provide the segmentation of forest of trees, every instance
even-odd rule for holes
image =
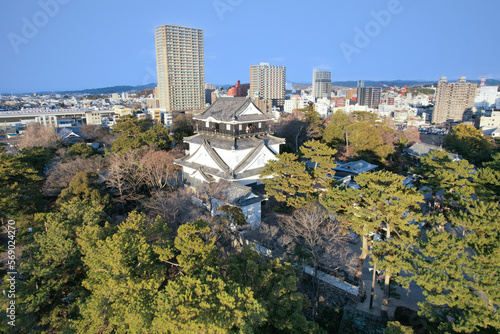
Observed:
[[[203,208],[193,204],[190,193],[180,186],[179,169],[172,161],[183,156],[182,137],[194,134],[190,117],[181,116],[170,134],[166,128],[132,116],[121,117],[111,133],[98,129],[86,129],[93,141],[107,143],[105,150],[96,150],[84,143],[69,145],[54,138],[52,133],[35,129],[27,133],[26,144],[14,155],[0,154],[0,217],[5,225],[8,219],[16,220],[16,268],[19,273],[16,286],[16,327],[8,326],[5,311],[0,317],[0,328],[3,332],[24,333],[338,333],[344,305],[356,302],[319,284],[317,270],[326,268],[354,275],[359,261],[346,246],[347,233],[354,231],[362,237],[362,259],[369,256],[385,276],[385,299],[390,298],[391,280],[406,287],[412,281],[424,290],[425,302],[420,305],[419,315],[428,322],[429,333],[497,333],[500,329],[499,303],[500,227],[498,200],[500,185],[500,154],[495,143],[481,141],[471,129],[458,127],[446,139],[447,147],[470,160],[452,161],[446,151],[433,151],[415,163],[403,154],[406,147],[419,138],[415,130],[396,131],[391,123],[361,111],[348,115],[337,113],[323,121],[313,110],[295,111],[276,128],[276,134],[287,139],[281,155],[268,163],[261,173],[269,196],[269,214],[259,230],[249,231],[241,210],[228,206],[219,207],[221,215],[213,217]],[[381,171],[360,175],[354,179],[360,188],[342,187],[333,179],[336,160],[360,159],[379,164]],[[240,231],[244,231],[262,245],[280,254],[279,258],[264,257],[251,247],[240,244]],[[412,333],[413,329],[401,322],[388,322],[384,333]],[[418,175],[411,188],[402,184],[408,170]],[[303,274],[301,268],[306,264],[315,270],[311,277]],[[381,242],[373,242],[373,232],[382,235]],[[4,296],[0,306],[5,310],[10,300]],[[217,189],[206,189],[208,195]]]

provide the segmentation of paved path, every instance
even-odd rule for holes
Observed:
[[[362,303],[358,301],[357,309],[376,316],[381,316],[381,312],[383,296],[383,289],[379,284],[375,283],[373,307],[371,310],[369,307],[372,278],[373,272],[369,270],[372,268],[369,263],[370,261],[370,257],[366,258],[363,264],[363,269],[361,279],[365,284],[367,297]],[[396,293],[400,295],[400,299],[390,298],[388,308],[387,306],[388,318],[394,318],[394,312],[397,306],[404,306],[414,310],[418,310],[418,302],[423,301],[425,298],[420,288],[416,284],[411,283],[409,291],[398,286],[396,288]],[[379,279],[383,282],[383,276]]]

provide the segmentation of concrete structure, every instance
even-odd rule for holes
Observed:
[[[314,105],[314,110],[319,113],[321,117],[326,117],[330,111],[331,109],[331,103],[330,99],[326,98],[321,98],[317,100],[317,101]]]
[[[500,111],[493,111],[495,112],[491,112],[491,116],[482,116],[480,117],[479,128],[488,127],[500,127]]]
[[[268,160],[273,159],[280,153],[279,146],[284,143],[284,139],[271,136],[273,119],[258,109],[251,99],[235,97],[221,97],[202,113],[194,116],[196,135],[184,138],[184,142],[189,144],[189,149],[185,158],[175,160],[175,163],[183,168],[183,176],[185,184],[195,190],[208,184],[216,185],[217,193],[214,198],[221,203],[226,203],[240,207],[247,216],[247,221],[253,226],[257,226],[260,222],[260,207],[262,198],[255,193],[251,188],[261,184],[259,174]]]
[[[278,106],[282,107],[284,105],[285,95],[286,71],[285,66],[272,66],[268,63],[260,63],[260,65],[254,65],[250,66],[250,97],[258,97],[261,99],[273,101],[273,106]]]
[[[334,107],[345,107],[346,103],[346,98],[344,97],[333,97],[332,96],[331,101],[334,105]]]
[[[253,98],[252,97],[252,101],[257,108],[263,112],[267,114],[268,114],[272,113],[273,109],[273,102],[274,101],[270,100],[261,99],[257,97]]]
[[[60,109],[38,108],[33,109],[15,110],[2,111],[0,114],[0,127],[4,128],[12,126],[17,126],[34,122],[55,127],[61,126],[60,121],[67,123],[69,119],[71,123],[82,124],[82,121],[85,117],[85,113],[91,111],[88,109]],[[103,117],[108,117],[113,114],[113,110],[109,110],[92,110],[92,112],[98,113]]]
[[[85,118],[87,126],[88,125],[102,125],[102,118],[100,113],[96,111],[89,111],[85,113]]]
[[[57,121],[57,117],[54,115],[43,115],[41,116],[36,116],[35,119],[36,122],[42,125],[47,126],[57,127],[58,123]]]
[[[160,109],[160,100],[157,98],[149,98],[147,99],[146,100],[146,105],[147,109]]]
[[[315,67],[313,70],[313,80],[312,82],[313,86],[312,90],[312,94],[315,99],[324,98],[331,98],[331,71],[320,71]]]
[[[351,88],[353,89],[348,89],[346,93],[346,99],[352,100],[354,100],[352,99],[357,100],[357,88]]]
[[[364,87],[358,87],[357,92],[357,102],[359,106],[367,106],[368,108],[377,109],[380,103],[381,99],[381,93],[382,91],[380,87],[366,87],[362,86]]]
[[[432,123],[438,124],[450,121],[454,122],[463,120],[465,111],[473,109],[476,95],[477,83],[467,83],[464,75],[455,83],[448,83],[446,76],[442,76],[437,86],[436,98],[432,118]]]
[[[241,85],[240,82],[240,80],[238,80],[236,85],[233,87],[229,88],[227,94],[228,96],[241,97],[246,97],[248,92],[246,87]]]
[[[158,91],[160,102],[160,108],[164,111],[173,111],[202,110],[205,106],[205,86],[203,32],[202,30],[170,25],[157,27],[155,37],[158,87]]]
[[[117,116],[121,117],[125,115],[131,115],[133,114],[133,110],[131,108],[127,108],[120,105],[116,105],[118,106],[114,106],[114,112]]]
[[[159,109],[151,109],[149,110],[148,110],[151,116],[151,118],[155,123],[156,124],[162,124],[162,111]]]
[[[477,109],[487,109],[494,108],[496,105],[496,99],[498,91],[498,87],[496,86],[480,86],[478,90],[479,91],[477,97],[475,98],[474,105]]]
[[[289,100],[285,100],[284,107],[284,112],[287,113],[291,113],[295,110],[302,109],[308,106],[309,106],[308,100],[304,98],[299,95],[292,95]]]

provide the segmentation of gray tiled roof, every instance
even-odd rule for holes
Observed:
[[[258,196],[255,197],[251,195],[255,195],[250,187],[244,186],[236,183],[223,180],[219,180],[219,188],[218,186],[219,193],[217,197],[221,200],[229,204],[243,206],[262,201],[262,197]]]
[[[416,157],[420,157],[428,154],[433,150],[442,150],[442,148],[437,146],[424,143],[420,142],[417,142],[410,147],[404,150],[408,154]],[[456,161],[460,160],[463,158],[461,156],[455,153],[448,153],[449,156],[451,160]]]
[[[378,167],[377,165],[374,165],[367,162],[363,160],[357,160],[359,161],[354,161],[343,164],[337,164],[337,165],[334,169],[335,171],[342,172],[357,174],[362,174],[362,173],[370,171]]]
[[[256,147],[263,141],[268,147],[271,145],[281,144],[285,143],[285,139],[280,138],[269,135],[233,139],[231,138],[226,138],[201,134],[197,134],[192,136],[184,138],[184,142],[188,143],[192,143],[202,145],[206,140],[213,148],[230,150],[234,148],[235,149],[248,149]]]
[[[420,142],[417,142],[410,147],[404,150],[409,154],[415,156],[422,156],[427,154],[432,150],[441,150],[441,148],[437,146],[424,143]]]
[[[264,114],[244,115],[239,115],[245,110],[249,104],[254,103],[250,100],[252,99],[236,97],[223,97],[216,100],[211,106],[201,113],[193,117],[194,119],[205,120],[209,117],[211,117],[218,121],[224,122],[239,121],[243,122],[248,121],[255,121],[260,120],[264,121],[273,119],[273,118]]]

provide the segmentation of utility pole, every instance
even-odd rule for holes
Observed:
[[[369,308],[372,309],[373,306],[374,292],[376,277],[376,270],[377,272],[376,266],[376,262],[374,263],[373,272],[372,282],[370,298]]]

